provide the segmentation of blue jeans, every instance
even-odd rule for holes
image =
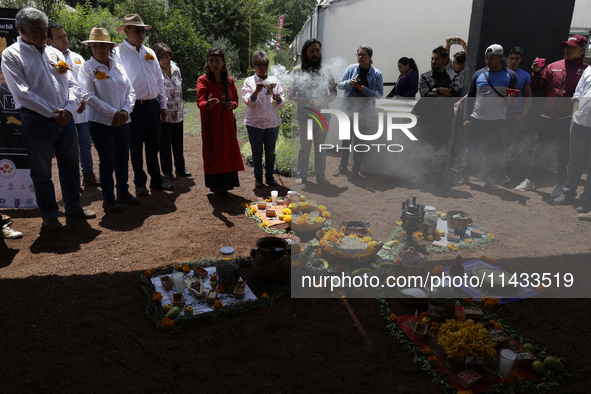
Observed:
[[[325,178],[326,162],[326,150],[320,151],[320,144],[324,144],[326,142],[327,130],[321,129],[319,125],[312,120],[313,140],[308,140],[307,135],[307,118],[303,118],[298,120],[298,122],[300,133],[300,148],[298,153],[297,172],[297,176],[303,179],[307,179],[308,169],[309,165],[310,151],[313,143],[314,147],[315,163],[315,171],[316,179],[320,179]]]
[[[52,157],[54,152],[57,160],[59,177],[64,204],[65,212],[74,212],[81,208],[78,148],[78,136],[73,119],[66,126],[61,126],[52,118],[47,118],[33,111],[22,108],[21,114],[23,137],[30,164],[30,173],[35,189],[35,195],[40,212],[43,219],[58,218],[58,206],[56,199],[54,185],[52,179]]]
[[[254,175],[256,179],[262,179],[263,175],[262,160],[264,151],[265,157],[265,175],[267,179],[273,178],[274,172],[274,167],[276,156],[275,152],[276,142],[278,137],[279,127],[264,129],[262,129],[246,125],[247,130],[251,147],[254,170]]]
[[[76,128],[78,133],[78,139],[80,162],[81,167],[83,175],[93,172],[93,164],[91,148],[92,148],[92,142],[91,135],[89,131],[89,127],[88,122],[76,124]]]
[[[591,127],[587,127],[580,125],[571,120],[570,137],[570,161],[567,167],[567,180],[564,185],[563,192],[568,198],[575,198],[578,185],[582,176],[582,172],[587,169],[588,178],[585,184],[583,194],[579,195],[581,200],[591,201],[591,181],[588,176],[591,176]]]
[[[158,156],[160,141],[161,124],[160,119],[160,106],[157,100],[155,100],[149,104],[141,104],[138,100],[131,114],[130,133],[130,149],[131,161],[135,177],[134,182],[137,187],[145,187],[147,180],[147,176],[143,169],[144,145],[145,147],[146,166],[151,178],[151,183],[157,183],[162,182],[163,178],[160,172],[160,166]]]
[[[90,130],[99,158],[99,177],[102,197],[106,200],[115,200],[114,190],[113,173],[115,171],[116,186],[118,195],[129,195],[128,176],[129,150],[130,142],[130,128],[129,123],[118,127],[107,126],[96,122],[89,122],[90,126]]]
[[[185,161],[183,153],[183,121],[176,123],[161,123],[160,146],[160,162],[163,175],[164,174],[172,174],[172,157],[174,158],[174,165],[177,171],[181,172],[186,170],[185,165]],[[171,155],[171,146],[172,148],[172,156]]]

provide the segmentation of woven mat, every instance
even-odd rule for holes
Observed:
[[[448,375],[450,383],[459,390],[466,390],[457,382],[457,374],[465,370],[464,366],[447,358],[447,354],[443,348],[437,344],[438,333],[429,329],[422,340],[415,338],[413,328],[421,319],[412,315],[398,316],[397,321],[400,327],[412,341],[414,343],[421,348],[429,347],[438,361],[438,370]],[[489,391],[489,385],[498,384],[500,380],[498,373],[499,357],[498,352],[491,360],[486,360],[482,368],[478,368],[477,372],[483,376],[480,382],[469,388],[474,393],[485,392]],[[522,380],[528,379],[536,377],[535,373],[528,364],[521,366],[514,366],[511,372],[515,372],[520,375]],[[514,351],[520,350],[521,346],[518,339],[510,338],[509,343],[501,347],[510,349]],[[456,306],[456,312],[461,312],[464,308],[461,306]]]
[[[266,217],[266,209],[259,210],[256,203],[251,204],[249,208],[256,207],[256,214],[268,227],[273,226],[285,223],[285,222],[277,218],[277,216],[273,217]],[[281,211],[287,207],[280,201],[274,207],[278,215]],[[272,205],[268,202],[268,206]]]

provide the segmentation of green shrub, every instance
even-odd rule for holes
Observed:
[[[279,110],[279,113],[281,121],[280,130],[280,134],[287,138],[291,138],[292,132],[295,129],[297,129],[297,124],[295,121],[295,104],[291,101],[287,101],[285,106]]]

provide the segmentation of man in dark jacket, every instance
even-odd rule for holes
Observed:
[[[556,184],[550,196],[554,198],[561,196],[564,183],[567,179],[567,167],[569,159],[569,133],[572,114],[572,104],[568,98],[572,97],[578,82],[587,66],[583,64],[585,50],[588,39],[580,35],[575,35],[560,44],[564,47],[564,58],[545,67],[541,72],[537,57],[532,64],[531,84],[532,92],[544,91],[544,102],[541,117],[539,121],[536,138],[536,144],[530,165],[527,177],[515,190],[520,191],[535,190],[535,179],[543,168],[543,157],[548,147],[556,143],[559,149],[558,166]]]
[[[440,171],[443,167],[447,150],[447,145],[451,136],[451,129],[454,112],[453,104],[455,100],[448,98],[461,96],[461,87],[458,79],[452,80],[445,67],[449,61],[449,53],[442,45],[433,50],[431,58],[431,70],[420,75],[419,90],[421,98],[412,111],[418,118],[419,140],[430,145],[433,151],[427,150],[430,158],[423,158],[425,162],[431,165],[426,169],[431,174],[426,179],[433,187],[436,180],[441,180]],[[448,187],[448,185],[438,185]]]

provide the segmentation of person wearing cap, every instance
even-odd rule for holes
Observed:
[[[98,186],[99,182],[93,171],[92,146],[92,139],[89,130],[87,115],[85,108],[85,103],[81,98],[81,91],[76,91],[76,105],[77,109],[73,116],[78,134],[80,163],[83,177],[83,186]],[[69,39],[62,25],[55,22],[50,22],[48,26],[47,41],[51,46],[61,51],[65,58],[67,64],[71,67],[74,72],[72,75],[78,81],[79,72],[85,61],[83,57],[69,49]]]
[[[514,189],[520,191],[526,191],[535,190],[535,181],[544,172],[543,158],[553,144],[557,145],[559,150],[557,175],[554,188],[550,196],[555,199],[562,196],[563,186],[567,179],[567,167],[569,160],[569,133],[572,116],[572,104],[565,97],[572,97],[578,82],[587,66],[583,64],[585,50],[587,43],[587,38],[580,35],[575,35],[560,44],[564,47],[564,58],[548,65],[543,70],[538,64],[538,57],[532,62],[531,87],[534,92],[543,91],[545,99],[542,108],[542,112],[536,132],[536,141],[526,179]],[[560,199],[552,203],[565,204],[565,200]]]
[[[117,44],[112,42],[106,29],[96,27],[91,30],[88,40],[81,42],[89,47],[91,57],[84,65],[79,76],[80,84],[84,92],[84,100],[88,106],[89,129],[100,159],[99,169],[101,192],[104,200],[103,206],[107,213],[121,212],[123,208],[118,202],[130,205],[139,205],[139,200],[129,193],[128,182],[129,143],[130,139],[130,114],[134,108],[136,96],[132,85],[123,66],[117,63],[110,55]],[[117,195],[117,201],[114,192],[113,173],[115,172]]]
[[[516,73],[501,64],[503,57],[503,46],[494,43],[485,50],[485,57],[486,67],[476,72],[472,78],[469,89],[464,110],[464,121],[463,126],[467,133],[467,153],[466,162],[462,169],[462,177],[467,183],[470,172],[475,172],[483,177],[485,188],[492,190],[499,189],[492,175],[499,167],[499,158],[502,152],[501,146],[505,133],[505,124],[507,113],[507,103],[511,109],[516,106],[516,100],[513,94],[507,94],[507,88],[513,89],[517,87],[518,79]]]
[[[131,160],[135,177],[136,195],[145,197],[149,194],[146,187],[147,176],[143,168],[143,150],[145,145],[146,166],[150,177],[150,189],[173,191],[173,186],[164,181],[160,168],[158,157],[160,139],[161,123],[166,121],[167,113],[167,98],[162,73],[156,55],[152,49],[142,45],[146,37],[147,32],[152,26],[144,24],[140,16],[136,14],[128,14],[123,19],[123,24],[117,28],[117,32],[127,36],[122,44],[115,48],[115,55],[118,59],[117,63],[124,67],[136,93],[136,101],[133,113],[131,114],[130,135],[130,146]]]
[[[66,215],[88,219],[96,217],[95,213],[82,207],[80,200],[79,160],[78,155],[78,136],[72,115],[77,111],[75,92],[79,87],[61,51],[46,45],[48,22],[47,16],[39,10],[27,7],[22,9],[17,13],[15,22],[20,34],[16,42],[3,51],[1,67],[7,85],[13,97],[16,109],[20,109],[24,144],[27,150],[30,163],[30,174],[35,190],[35,196],[43,221],[43,227],[46,231],[55,232],[62,230],[63,226],[58,219],[58,207],[51,172],[53,155],[55,154],[59,171],[59,177]]]

